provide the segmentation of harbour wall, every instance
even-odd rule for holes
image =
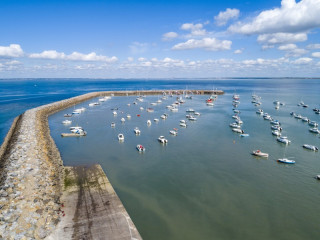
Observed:
[[[65,172],[62,159],[54,141],[51,136],[48,121],[48,116],[64,109],[96,97],[105,96],[155,95],[170,94],[183,94],[187,90],[151,90],[149,91],[113,91],[95,92],[52,103],[28,110],[15,119],[0,149],[0,239],[43,239],[49,236],[54,231],[62,216],[61,211],[61,197],[64,190],[64,177]],[[222,90],[189,90],[188,93],[193,94],[215,94],[220,95],[224,93]]]

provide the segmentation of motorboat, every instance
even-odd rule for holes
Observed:
[[[261,105],[261,102],[257,102],[253,105],[257,107]]]
[[[194,112],[194,115],[198,116],[202,115],[198,112]]]
[[[234,109],[233,112],[236,113],[240,113],[240,110],[236,109]]]
[[[141,132],[137,126],[134,130],[134,131],[136,135],[140,135]]]
[[[320,110],[318,110],[314,112],[316,113],[314,114],[318,114],[319,115],[320,114]]]
[[[186,123],[186,121],[184,120],[180,120],[180,123]]]
[[[115,127],[116,124],[113,122],[111,123],[111,127]]]
[[[157,99],[157,103],[161,103],[163,102],[159,99],[158,101]]]
[[[294,114],[294,117],[298,119],[302,119],[302,115],[300,114]]]
[[[279,121],[277,120],[272,120],[274,121],[270,121],[270,124],[274,125],[279,126],[281,125]]]
[[[80,126],[73,126],[69,128],[71,130],[84,129]]]
[[[142,107],[138,108],[142,111],[145,109]]]
[[[303,117],[300,119],[304,122],[309,122],[310,121],[307,117]]]
[[[158,139],[159,142],[165,144],[169,143],[168,142],[168,141],[164,136],[160,136]]]
[[[239,100],[240,98],[240,96],[236,94],[234,94],[233,97],[234,100]]]
[[[282,131],[282,128],[280,126],[276,125],[273,125],[272,124],[271,129],[274,130]]]
[[[312,128],[310,128],[309,131],[313,133],[319,134],[320,132],[320,130],[316,127]]]
[[[314,121],[310,121],[312,122],[309,122],[309,125],[314,127],[318,127],[318,123]]]
[[[113,111],[113,115],[116,116],[117,114],[117,112],[115,111]]]
[[[156,122],[159,122],[159,119],[157,118],[155,118],[154,121],[154,122],[158,123]]]
[[[234,119],[239,119],[240,117],[236,114],[231,117]]]
[[[273,104],[278,105],[280,105],[280,102],[277,100],[273,102]]]
[[[187,120],[188,119],[192,117],[192,115],[188,114],[186,116]]]
[[[307,108],[310,107],[306,104],[303,104],[302,106],[303,108]]]
[[[173,112],[178,112],[179,109],[176,107],[172,107],[170,110]]]
[[[154,109],[152,108],[147,108],[147,110],[145,111],[150,112],[154,112]]]
[[[198,119],[192,116],[188,118],[190,121],[196,121]]]
[[[98,101],[100,102],[104,102],[108,99],[103,98],[99,98]]]
[[[238,124],[243,124],[243,121],[239,118],[234,121]]]
[[[277,110],[279,110],[279,105],[276,105],[275,108]]]
[[[72,117],[72,114],[64,114],[64,117]]]
[[[136,147],[139,152],[144,152],[146,150],[144,146],[143,148],[143,146],[139,144],[140,145],[136,145],[138,146]]]
[[[65,120],[61,122],[66,125],[68,124],[71,124],[73,122],[70,120]]]
[[[259,109],[255,112],[258,114],[262,115],[263,114],[263,110],[261,109]]]
[[[233,103],[238,105],[239,103],[240,105],[240,101],[236,100],[233,100]]]
[[[242,127],[238,124],[236,123],[232,123],[228,125],[232,128],[240,128]]]
[[[268,153],[264,153],[259,150],[256,150],[252,152],[252,156],[253,155],[260,157],[264,157],[268,158],[269,154]]]
[[[290,159],[284,158],[280,159],[277,159],[277,162],[288,164],[294,164],[295,162],[295,161]]]
[[[182,127],[187,127],[186,123],[179,122],[181,123],[179,125]]]
[[[287,145],[292,142],[285,136],[279,136],[277,139],[277,141],[283,143]]]
[[[240,134],[240,137],[249,137],[249,134],[247,134],[243,133],[245,134]]]
[[[212,102],[207,102],[207,104],[206,102],[207,106],[214,106],[214,103]]]
[[[151,124],[151,120],[147,120],[147,125],[150,126]]]
[[[127,118],[130,119],[131,119],[131,115],[129,114],[127,114]]]
[[[177,136],[178,134],[179,133],[175,130],[171,130],[168,132],[172,135]]]
[[[232,131],[238,133],[243,134],[244,132],[244,131],[238,128],[232,128]]]
[[[150,105],[154,106],[158,104],[156,103],[150,103]]]
[[[125,122],[125,118],[121,118],[120,122],[121,121],[123,124]]]
[[[320,175],[317,175],[315,178],[318,180],[320,180]]]
[[[262,117],[265,119],[263,120],[267,120],[272,121],[272,117],[270,115],[266,115]]]
[[[168,109],[170,109],[174,106],[169,105],[165,107]]]
[[[167,116],[163,114],[163,115],[160,116],[161,119],[166,119],[167,117]]]
[[[318,147],[312,145],[306,144],[305,143],[302,147],[306,149],[308,149],[314,151],[318,151]]]
[[[118,133],[118,140],[120,141],[124,141],[124,135],[120,133],[119,135]]]
[[[279,137],[280,135],[281,137],[281,132],[279,130],[276,130],[272,131],[272,134]]]
[[[196,111],[194,109],[190,108],[185,111],[188,113],[194,113]]]
[[[316,108],[314,108],[313,111],[315,112],[320,111],[320,109]]]

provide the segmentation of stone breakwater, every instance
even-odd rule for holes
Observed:
[[[114,91],[112,92],[94,92],[42,106],[27,111],[15,119],[0,149],[0,239],[43,239],[50,235],[61,219],[60,200],[63,191],[64,173],[63,163],[59,152],[50,134],[48,122],[48,116],[56,112],[92,98],[100,96],[113,95],[117,96],[143,94],[147,95],[162,94],[164,91]],[[193,90],[193,94],[223,94],[223,91]],[[172,91],[165,91],[169,93]]]

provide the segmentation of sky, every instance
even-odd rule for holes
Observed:
[[[232,77],[320,77],[320,0],[242,0],[161,0],[155,1],[127,0],[0,0],[0,78],[151,78],[209,78]]]

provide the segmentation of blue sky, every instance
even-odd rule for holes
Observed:
[[[137,1],[67,0],[63,1],[43,0],[0,0],[0,78],[23,77],[69,77],[126,78],[219,77],[320,77],[320,17],[320,0],[279,0],[217,1],[213,0],[181,1],[176,0],[166,1]]]

